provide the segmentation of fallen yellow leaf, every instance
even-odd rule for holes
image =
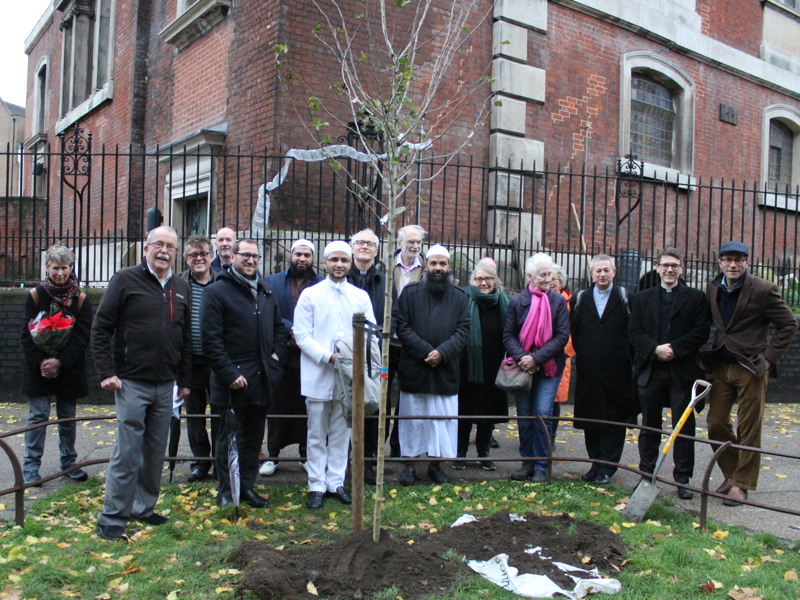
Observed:
[[[728,531],[720,530],[719,529],[712,534],[714,538],[720,539],[724,539],[728,537],[729,533]]]
[[[784,573],[784,580],[791,581],[798,581],[798,577],[797,573],[793,570],[791,570]]]
[[[621,527],[616,523],[615,523],[608,529],[614,533],[619,534],[621,531]]]
[[[318,596],[318,592],[316,587],[313,582],[309,581],[307,584],[306,588],[308,592],[309,593],[315,596]]]

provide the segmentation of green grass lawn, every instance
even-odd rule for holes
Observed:
[[[351,532],[351,510],[331,500],[322,511],[311,513],[305,508],[305,489],[287,486],[267,486],[258,490],[269,495],[272,506],[265,510],[247,509],[245,518],[238,518],[233,510],[218,511],[211,482],[165,486],[157,511],[171,519],[170,524],[158,528],[129,523],[130,543],[99,540],[94,531],[105,488],[94,478],[84,486],[68,485],[30,506],[23,528],[7,523],[0,526],[0,599],[68,599],[231,599],[241,574],[224,561],[226,556],[244,540],[259,540],[276,549],[321,544]],[[628,552],[628,561],[621,573],[604,573],[618,578],[623,586],[619,599],[762,598],[769,600],[800,598],[800,550],[797,544],[782,544],[772,535],[751,535],[737,528],[711,523],[709,533],[700,532],[698,519],[672,510],[668,498],[655,505],[643,524],[623,523],[617,501],[625,494],[613,485],[603,488],[577,481],[559,480],[550,485],[495,481],[466,486],[443,486],[386,487],[383,522],[388,529],[419,535],[448,525],[462,514],[489,515],[501,510],[570,516],[605,525],[622,537]],[[444,600],[505,599],[517,597],[475,576],[465,576]],[[380,600],[397,598],[393,590],[379,595]],[[370,498],[364,512],[371,521],[373,504]]]

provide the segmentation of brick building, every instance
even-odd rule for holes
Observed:
[[[613,248],[646,252],[671,242],[707,257],[723,237],[742,237],[775,264],[795,263],[797,184],[800,179],[800,8],[791,0],[500,0],[480,3],[473,36],[457,59],[442,96],[489,71],[496,102],[462,154],[488,169],[473,186],[468,172],[426,188],[432,212],[427,226],[442,240],[473,227],[486,244],[523,240],[560,251]],[[313,2],[205,0],[54,0],[27,39],[31,116],[26,125],[26,146],[40,164],[24,184],[32,197],[48,189],[52,207],[63,173],[46,152],[76,123],[92,133],[93,150],[125,154],[124,159],[103,161],[104,180],[92,166],[94,203],[83,214],[62,212],[65,229],[118,230],[131,237],[142,236],[146,209],[156,200],[168,220],[184,232],[213,231],[224,222],[247,230],[259,186],[278,172],[280,161],[263,157],[314,144],[298,116],[311,90],[330,101],[338,66],[310,32],[322,19]],[[651,187],[627,223],[620,219],[619,198],[632,202],[614,181],[630,152],[644,162],[640,179]],[[279,84],[273,47],[285,43],[293,71],[308,87]],[[480,105],[478,99],[439,144],[445,152],[465,136]],[[587,189],[586,178],[573,178],[583,171],[609,174],[610,190]],[[286,204],[284,217],[301,226],[297,212],[310,192],[302,188]],[[457,209],[445,199],[457,184],[467,201]],[[75,206],[76,191],[59,194],[60,205]],[[357,0],[340,0],[347,13],[358,14]],[[235,169],[214,156],[237,156]],[[533,168],[572,176],[541,177]],[[424,221],[422,212],[407,211],[406,219]],[[325,228],[322,215],[329,207],[319,207],[316,227]],[[236,206],[228,203],[236,188]],[[780,216],[780,226],[766,227]]]

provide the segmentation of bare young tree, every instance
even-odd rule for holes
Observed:
[[[395,246],[395,218],[406,209],[398,204],[407,189],[438,176],[451,158],[465,146],[486,117],[490,95],[488,74],[491,53],[485,48],[475,49],[475,30],[489,24],[493,0],[311,0],[320,13],[320,22],[311,32],[327,55],[334,57],[338,68],[328,90],[313,90],[313,85],[292,69],[291,48],[281,44],[274,47],[281,80],[291,88],[294,99],[301,86],[308,98],[305,107],[294,105],[301,122],[320,147],[329,150],[334,169],[343,174],[350,186],[359,186],[358,195],[383,212],[381,220],[387,231],[387,244],[391,253]],[[354,173],[347,173],[347,163],[332,158],[337,148],[327,132],[335,124],[340,130],[354,124],[360,147],[375,174],[380,189],[359,183]],[[383,492],[384,445],[379,443],[374,532],[377,541]],[[383,331],[387,337],[391,330],[393,270],[389,264],[386,281]],[[480,76],[465,79],[456,62],[473,63],[482,49],[487,62]],[[389,379],[383,378],[379,415],[379,440],[385,439],[384,429]],[[427,157],[438,166],[422,178],[415,164],[421,151],[430,148]],[[389,343],[382,345],[382,366],[388,367]],[[379,138],[381,149],[374,148],[367,136]]]

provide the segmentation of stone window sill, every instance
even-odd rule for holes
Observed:
[[[198,0],[179,16],[159,34],[160,38],[168,44],[175,46],[177,50],[181,50],[200,37],[225,18],[232,4],[232,0]]]
[[[94,110],[102,104],[113,99],[114,91],[114,81],[111,79],[106,81],[102,88],[95,90],[87,99],[67,113],[56,122],[55,133],[58,134],[65,130],[80,119]]]

